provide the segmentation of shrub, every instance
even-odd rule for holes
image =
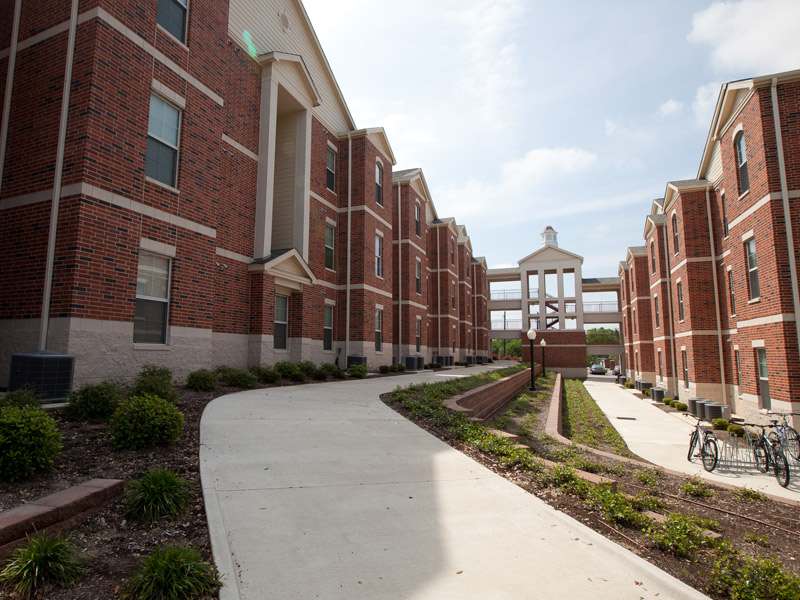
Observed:
[[[636,472],[635,477],[642,485],[653,488],[658,486],[663,476],[661,472],[655,469],[648,468]]]
[[[126,489],[125,498],[126,516],[134,520],[148,522],[154,521],[164,517],[176,516],[185,510],[190,500],[188,483],[172,471],[165,469],[152,469],[140,478],[129,483]]]
[[[95,385],[87,385],[70,394],[66,411],[66,416],[73,420],[105,421],[109,419],[118,405],[124,398],[123,390],[118,385],[108,382]]]
[[[55,458],[62,447],[61,436],[55,420],[38,407],[29,407],[8,406],[0,408],[0,481],[21,481],[51,468]]]
[[[395,369],[399,372],[404,372],[406,371],[406,367],[404,363],[399,363],[396,365],[397,369]]]
[[[756,490],[749,488],[745,487],[743,488],[739,488],[734,491],[736,498],[743,501],[752,502],[762,502],[767,500],[767,497],[762,493]]]
[[[673,407],[677,409],[679,411],[685,412],[688,408],[687,404],[680,402],[673,402]]]
[[[726,419],[722,418],[716,418],[712,420],[712,426],[714,430],[727,431],[729,423]]]
[[[664,398],[663,403],[663,404],[667,406],[671,406],[673,404],[673,400],[670,398]]]
[[[38,407],[40,404],[40,399],[38,394],[33,388],[23,387],[0,396],[0,407],[9,406],[14,406],[18,407],[29,406]]]
[[[197,600],[215,595],[220,587],[220,579],[215,567],[202,559],[198,551],[188,547],[167,546],[160,548],[145,558],[139,567],[125,585],[122,596],[125,600]]]
[[[634,383],[626,380],[624,384],[624,387],[628,389],[633,389],[634,387]]]
[[[367,366],[363,364],[354,364],[349,367],[348,372],[350,376],[358,379],[362,379],[366,378],[368,373]]]
[[[76,581],[84,570],[72,545],[63,537],[39,533],[28,538],[25,544],[15,549],[0,574],[0,582],[11,585],[19,596],[30,598],[44,585],[68,586]]]
[[[379,368],[379,373],[384,374],[388,374],[391,370],[392,372],[392,367],[391,367],[387,365],[380,365]]]
[[[296,364],[285,361],[282,361],[275,364],[274,369],[280,376],[283,379],[299,382],[305,381],[305,375],[301,369]]]
[[[642,390],[643,395],[646,397],[651,397],[651,390],[648,388],[646,388]]]
[[[337,379],[345,379],[346,375],[345,371],[340,368],[335,364],[331,363],[325,363],[320,366],[320,370],[330,376]]]
[[[727,430],[728,430],[729,434],[735,437],[744,437],[745,431],[744,427],[737,424],[733,423],[728,426]]]
[[[714,564],[711,576],[711,587],[719,596],[737,600],[793,600],[800,597],[800,577],[784,570],[779,562],[770,558],[744,556],[726,542],[721,544],[717,553],[718,557]]]
[[[272,367],[262,367],[260,366],[251,368],[251,372],[255,375],[259,382],[263,384],[273,384],[279,382],[281,376]]]
[[[311,361],[303,361],[297,364],[298,369],[302,372],[305,378],[314,378],[318,370],[317,366]]]
[[[135,396],[148,395],[154,395],[174,403],[178,400],[178,395],[172,380],[172,374],[169,369],[152,365],[145,366],[137,377],[133,387],[131,395]]]
[[[589,496],[588,502],[595,507],[601,509],[606,518],[615,523],[622,525],[640,528],[645,526],[649,523],[649,519],[640,513],[635,507],[633,503],[622,494],[613,490],[609,487],[604,485],[592,486]]]
[[[656,511],[663,510],[666,506],[665,502],[654,496],[644,493],[640,493],[630,499],[632,506],[638,511]]]
[[[703,481],[696,477],[692,477],[681,486],[681,490],[684,495],[700,498],[706,498],[712,496],[713,492]]]
[[[690,517],[676,513],[669,515],[664,523],[650,526],[646,532],[647,537],[660,549],[681,558],[686,558],[690,556],[697,550],[708,543],[702,528]]]
[[[200,369],[190,373],[187,378],[186,385],[187,388],[195,391],[204,392],[210,392],[215,390],[217,381],[216,373],[206,369]]]
[[[226,386],[247,389],[252,389],[258,385],[258,378],[250,371],[243,369],[224,367],[217,370],[219,380]]]
[[[326,381],[328,377],[328,374],[320,368],[317,368],[312,376],[314,380],[319,381]]]
[[[118,449],[127,449],[134,450],[169,444],[177,440],[183,432],[184,417],[182,413],[170,402],[157,396],[147,394],[134,396],[120,403],[111,420],[110,428],[113,446]]]

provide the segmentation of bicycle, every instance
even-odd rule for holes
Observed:
[[[704,469],[709,472],[713,471],[717,467],[719,453],[715,434],[711,431],[701,427],[702,418],[696,417],[697,421],[695,427],[690,437],[689,448],[687,460],[692,463],[695,456],[695,449],[698,444],[702,440],[699,451]]]
[[[763,473],[767,473],[771,467],[775,477],[779,484],[784,488],[788,486],[790,479],[790,473],[788,464],[779,435],[773,431],[768,436],[765,432],[767,427],[774,427],[774,425],[768,426],[752,423],[742,423],[742,425],[759,428],[760,432],[752,443],[754,457],[757,469]]]
[[[767,412],[768,415],[780,417],[782,422],[773,419],[771,422],[782,443],[783,447],[795,461],[800,461],[800,436],[796,430],[788,423],[788,416],[797,416],[799,413],[787,413]]]

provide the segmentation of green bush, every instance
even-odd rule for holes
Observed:
[[[712,420],[712,426],[714,430],[723,431],[727,431],[729,424],[728,420],[721,418],[716,418]]]
[[[33,388],[23,387],[0,396],[0,407],[9,406],[18,406],[16,407],[31,406],[36,407],[40,406],[40,399],[38,394]]]
[[[128,449],[132,450],[143,449],[172,443],[180,437],[183,431],[184,419],[183,415],[172,403],[157,396],[146,394],[131,397],[120,404],[111,419],[110,428],[113,446],[117,449]]]
[[[664,475],[660,471],[650,468],[636,471],[635,477],[641,484],[651,488],[656,488],[660,483]]]
[[[53,465],[55,458],[62,448],[61,435],[54,419],[47,414],[41,408],[28,406],[23,407],[7,406],[0,408],[0,481],[12,482],[25,480],[38,473],[49,470]]]
[[[674,402],[675,401],[670,398],[664,398],[663,403],[664,405],[668,406],[672,406]]]
[[[784,569],[778,560],[770,558],[744,556],[728,542],[723,542],[719,547],[711,575],[711,587],[719,596],[737,600],[795,600],[800,597],[800,577]]]
[[[700,526],[696,523],[694,519],[682,514],[674,513],[669,515],[664,523],[651,525],[646,531],[647,537],[660,549],[681,558],[687,558],[709,542]]]
[[[651,397],[651,390],[648,388],[646,388],[642,390],[643,395],[646,397]]]
[[[154,395],[174,403],[178,401],[178,394],[172,380],[172,374],[169,369],[152,365],[147,365],[142,370],[135,380],[131,395],[135,396],[148,395]]]
[[[285,361],[282,361],[275,364],[274,367],[275,371],[279,374],[282,379],[289,380],[297,382],[301,382],[305,381],[306,377],[303,371],[299,367],[299,366],[293,363]]]
[[[108,382],[85,386],[70,394],[66,411],[66,415],[70,420],[89,421],[105,421],[110,418],[118,405],[124,398],[124,392],[118,385]]]
[[[255,375],[259,382],[263,384],[273,384],[279,382],[280,376],[273,368],[265,366],[260,366],[251,368],[251,372]]]
[[[674,408],[675,408],[679,411],[685,412],[688,408],[687,404],[680,402],[674,402],[673,404]]]
[[[633,389],[634,387],[634,383],[626,380],[624,384],[624,387],[628,389]]]
[[[190,372],[186,381],[186,386],[188,389],[200,392],[211,392],[215,390],[217,382],[217,377],[215,373],[206,369],[201,369]]]
[[[0,582],[12,586],[17,595],[24,598],[33,598],[44,585],[52,585],[60,587],[67,587],[76,581],[82,574],[83,568],[72,545],[63,537],[49,535],[45,533],[39,533],[28,538],[25,544],[15,549],[0,574]]]
[[[220,381],[226,386],[245,389],[251,389],[257,387],[258,383],[257,377],[250,371],[243,369],[225,367],[217,368],[217,375]]]
[[[304,374],[306,378],[314,378],[318,370],[317,366],[313,362],[309,361],[302,361],[297,364],[298,369]]]
[[[636,509],[635,505],[622,494],[613,490],[609,487],[604,485],[597,485],[591,487],[588,497],[588,502],[593,506],[600,509],[606,518],[613,522],[624,526],[640,528],[644,527],[649,523],[649,519],[643,515]]]
[[[399,363],[395,366],[397,367],[397,371],[402,373],[406,371],[406,367],[404,363]]]
[[[383,374],[387,374],[391,372],[392,370],[391,366],[385,365],[380,365],[379,368],[379,373]]]
[[[744,427],[738,424],[732,423],[728,426],[727,430],[732,436],[739,437],[744,437],[745,431]]]
[[[203,560],[199,552],[191,547],[166,546],[158,549],[144,559],[142,563],[125,585],[122,596],[125,600],[198,600],[215,595],[221,586],[219,576],[214,566]]]
[[[709,486],[697,477],[692,477],[681,486],[681,490],[684,495],[700,498],[707,498],[713,496],[713,490],[708,487]]]
[[[346,373],[339,367],[333,363],[323,363],[320,367],[320,371],[324,372],[327,375],[336,379],[343,379],[346,377]]]
[[[316,381],[325,381],[328,379],[328,375],[325,371],[320,368],[317,368],[312,377]]]
[[[187,508],[190,498],[188,482],[175,473],[166,469],[153,469],[138,479],[130,482],[127,486],[125,496],[126,517],[137,521],[150,522],[166,517],[172,517],[180,514]]]
[[[354,364],[349,367],[348,372],[350,376],[354,378],[361,379],[366,378],[368,373],[367,366],[363,364]]]
[[[738,488],[733,492],[736,498],[743,501],[752,502],[762,502],[767,500],[767,497],[762,493],[754,489],[745,487],[743,488]]]

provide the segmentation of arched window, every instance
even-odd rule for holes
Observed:
[[[676,255],[679,251],[679,233],[678,228],[677,217],[676,213],[673,213],[671,221],[672,221],[672,226],[673,248],[674,252]]]
[[[739,131],[734,138],[734,147],[736,155],[736,159],[739,189],[740,196],[749,190],[749,178],[747,166],[747,160],[746,145],[743,131]]]

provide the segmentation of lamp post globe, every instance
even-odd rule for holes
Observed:
[[[546,376],[545,367],[545,349],[547,344],[545,339],[542,339],[540,343],[542,350],[542,377]]]
[[[530,377],[531,377],[529,390],[533,392],[536,391],[535,380],[534,348],[534,341],[537,335],[537,333],[532,324],[526,334],[529,341],[530,359],[530,368],[531,372]]]

